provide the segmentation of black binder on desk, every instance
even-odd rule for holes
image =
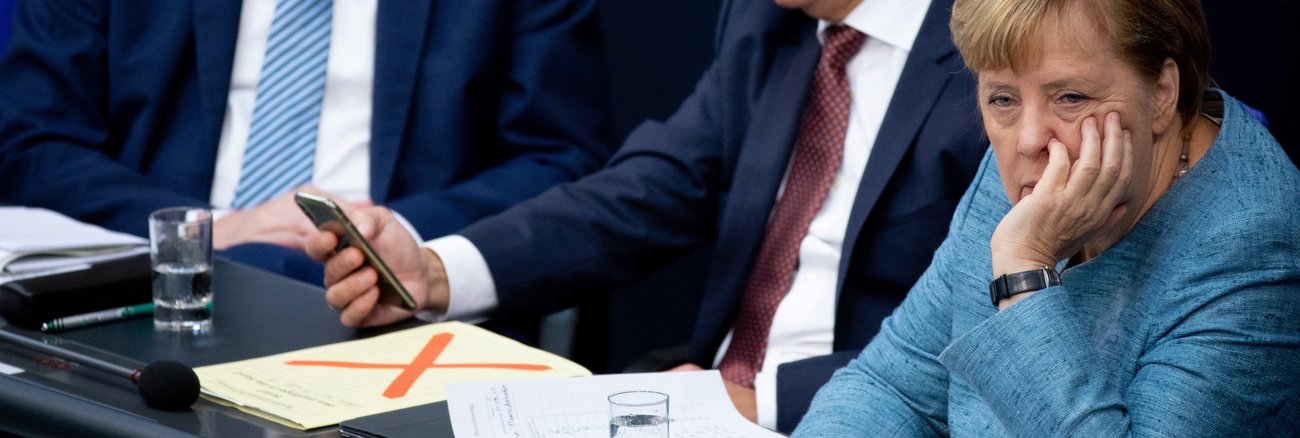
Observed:
[[[17,280],[0,282],[0,313],[10,324],[29,329],[38,329],[41,323],[60,317],[149,302],[152,300],[150,254],[146,252],[124,258],[98,262],[87,268]]]
[[[368,416],[346,421],[340,424],[340,435],[345,438],[384,438],[407,437],[453,437],[453,431],[446,401],[442,401],[400,410]]]

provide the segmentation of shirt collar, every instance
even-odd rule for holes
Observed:
[[[844,24],[873,38],[900,49],[910,51],[925,17],[930,4],[930,0],[863,0],[839,23],[819,19],[817,35],[819,42],[823,41],[826,28],[834,24]]]

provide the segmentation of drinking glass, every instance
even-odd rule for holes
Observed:
[[[154,328],[161,331],[196,333],[206,333],[211,329],[212,273],[212,213],[206,209],[186,207],[177,207],[154,211],[149,218],[151,252]]]
[[[626,391],[613,394],[608,397],[610,409],[610,438],[665,438],[669,436],[669,396],[664,393],[652,391]]]

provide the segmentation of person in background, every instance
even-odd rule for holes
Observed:
[[[599,168],[611,151],[604,80],[594,0],[436,2],[432,0],[251,0],[228,2],[127,1],[20,2],[15,12],[13,37],[0,65],[0,202],[47,208],[112,229],[145,236],[148,213],[169,206],[209,206],[217,211],[213,243],[230,257],[312,282],[321,281],[321,266],[301,252],[304,239],[315,230],[291,199],[299,189],[357,205],[382,204],[397,212],[414,238],[438,237]]]
[[[956,0],[951,23],[955,42],[979,82],[978,103],[993,149],[959,207],[932,265],[864,351],[820,390],[795,436],[953,435],[962,436],[1293,436],[1300,432],[1300,329],[1300,173],[1265,129],[1223,90],[1207,89],[1208,36],[1198,0]]]
[[[956,204],[987,147],[980,136],[976,110],[965,103],[973,98],[973,79],[965,72],[947,31],[949,1],[784,0],[776,2],[728,1],[720,15],[716,59],[675,114],[663,122],[647,122],[634,131],[605,169],[421,247],[381,208],[354,210],[353,218],[431,318],[519,318],[557,310],[576,301],[583,291],[630,283],[696,246],[716,238],[716,248],[701,311],[661,316],[688,325],[696,317],[688,362],[676,369],[720,368],[738,410],[765,427],[788,431],[798,422],[814,392],[870,340],[883,317],[897,304],[929,262]],[[333,253],[336,236],[324,232],[309,243],[308,252],[326,262],[327,300],[347,326],[376,326],[408,318],[412,312],[375,304],[375,274],[353,249]]]

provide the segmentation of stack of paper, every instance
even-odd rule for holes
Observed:
[[[459,383],[448,386],[448,408],[455,436],[459,438],[494,437],[554,437],[603,438],[612,436],[609,396],[623,391],[655,391],[668,395],[668,414],[667,429],[672,437],[731,438],[777,437],[782,436],[750,422],[737,412],[728,396],[718,371],[707,371],[609,375],[581,378],[496,382]],[[642,436],[637,431],[631,431],[628,436]]]
[[[540,378],[591,375],[590,371],[561,357],[525,345],[478,327],[457,322],[427,325],[362,340],[346,342],[242,361],[198,368],[203,397],[288,426],[303,429],[334,425],[349,419],[446,400],[445,385],[453,382]]]
[[[100,261],[128,257],[148,252],[148,241],[140,237],[107,230],[100,227],[80,222],[49,210],[23,207],[0,207],[0,280],[79,269]]]

